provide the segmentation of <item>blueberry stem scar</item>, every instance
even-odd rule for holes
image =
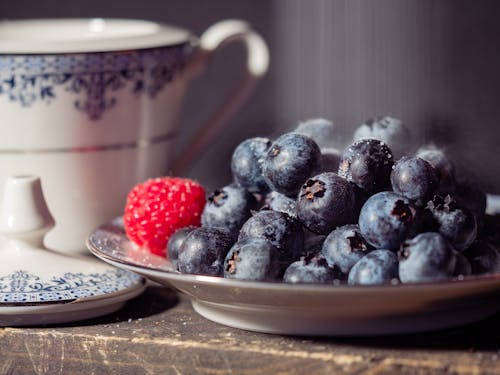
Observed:
[[[228,262],[227,271],[227,272],[231,273],[231,274],[235,272],[237,267],[237,263],[241,261],[241,258],[239,258],[239,251],[235,251],[232,255]]]
[[[304,192],[301,196],[305,196],[307,199],[312,200],[316,197],[321,197],[324,195],[325,189],[325,183],[321,181],[317,180],[313,180],[311,179],[306,182]]]

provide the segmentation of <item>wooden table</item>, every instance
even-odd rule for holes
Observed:
[[[213,323],[196,314],[187,299],[164,287],[149,285],[145,293],[130,302],[120,312],[98,319],[61,326],[21,328],[0,328],[0,374],[222,374],[365,374],[500,374],[500,315],[470,326],[434,333],[381,338],[312,338],[279,336],[242,331]]]

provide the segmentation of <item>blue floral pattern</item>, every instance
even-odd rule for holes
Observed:
[[[0,55],[0,95],[25,107],[29,107],[36,102],[50,103],[57,98],[57,91],[59,87],[75,95],[74,107],[87,114],[90,120],[99,120],[105,111],[116,105],[117,99],[113,94],[130,83],[132,92],[137,95],[144,94],[154,97],[185,65],[187,57],[193,51],[189,43],[173,46],[133,51],[52,55]]]
[[[143,281],[142,278],[134,273],[118,269],[114,269],[101,273],[86,274],[80,273],[65,273],[61,276],[54,277],[49,280],[43,280],[38,276],[27,272],[23,270],[19,270],[5,276],[0,277],[0,304],[19,304],[47,302],[65,302],[78,299],[108,294],[132,287]]]

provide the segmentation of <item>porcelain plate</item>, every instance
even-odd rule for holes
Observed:
[[[107,225],[100,227],[89,236],[87,244],[92,254],[117,267],[136,272],[143,276],[179,291],[190,297],[194,309],[207,319],[232,327],[261,332],[296,335],[345,336],[400,334],[441,329],[469,323],[488,317],[500,311],[500,275],[471,276],[460,280],[430,283],[389,285],[385,286],[309,285],[294,285],[279,283],[238,281],[217,277],[183,274],[176,271],[168,260],[138,248],[128,240],[119,218]]]

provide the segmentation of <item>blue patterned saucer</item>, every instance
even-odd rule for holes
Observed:
[[[32,176],[14,176],[7,180],[0,206],[0,326],[11,326],[53,324],[92,318],[113,312],[122,307],[126,301],[138,295],[144,290],[145,280],[137,274],[115,268],[90,256],[75,257],[49,250],[43,246],[44,235],[53,227],[54,221],[44,201],[39,178]]]
[[[81,301],[83,298],[106,296],[112,293],[116,293],[142,283],[142,278],[136,274],[117,269],[110,268],[102,273],[90,273],[86,274],[81,272],[76,273],[70,272],[66,272],[59,276],[54,276],[47,280],[42,279],[41,277],[23,270],[17,270],[5,276],[0,276],[0,307],[11,306],[21,306],[43,304],[65,303],[77,301]]]
[[[54,324],[93,318],[114,312],[122,307],[126,301],[139,295],[145,289],[145,280],[137,274],[112,267],[96,259],[90,257],[74,258],[47,251],[39,251],[39,254],[28,254],[24,248],[22,259],[27,255],[34,258],[37,262],[30,262],[23,268],[17,267],[8,272],[4,272],[6,267],[0,265],[0,326],[12,326]],[[1,264],[12,264],[19,260],[0,250],[0,257],[6,257],[6,262]],[[45,265],[52,264],[50,268],[43,266],[37,271],[33,264]],[[53,271],[47,272],[49,268]]]

